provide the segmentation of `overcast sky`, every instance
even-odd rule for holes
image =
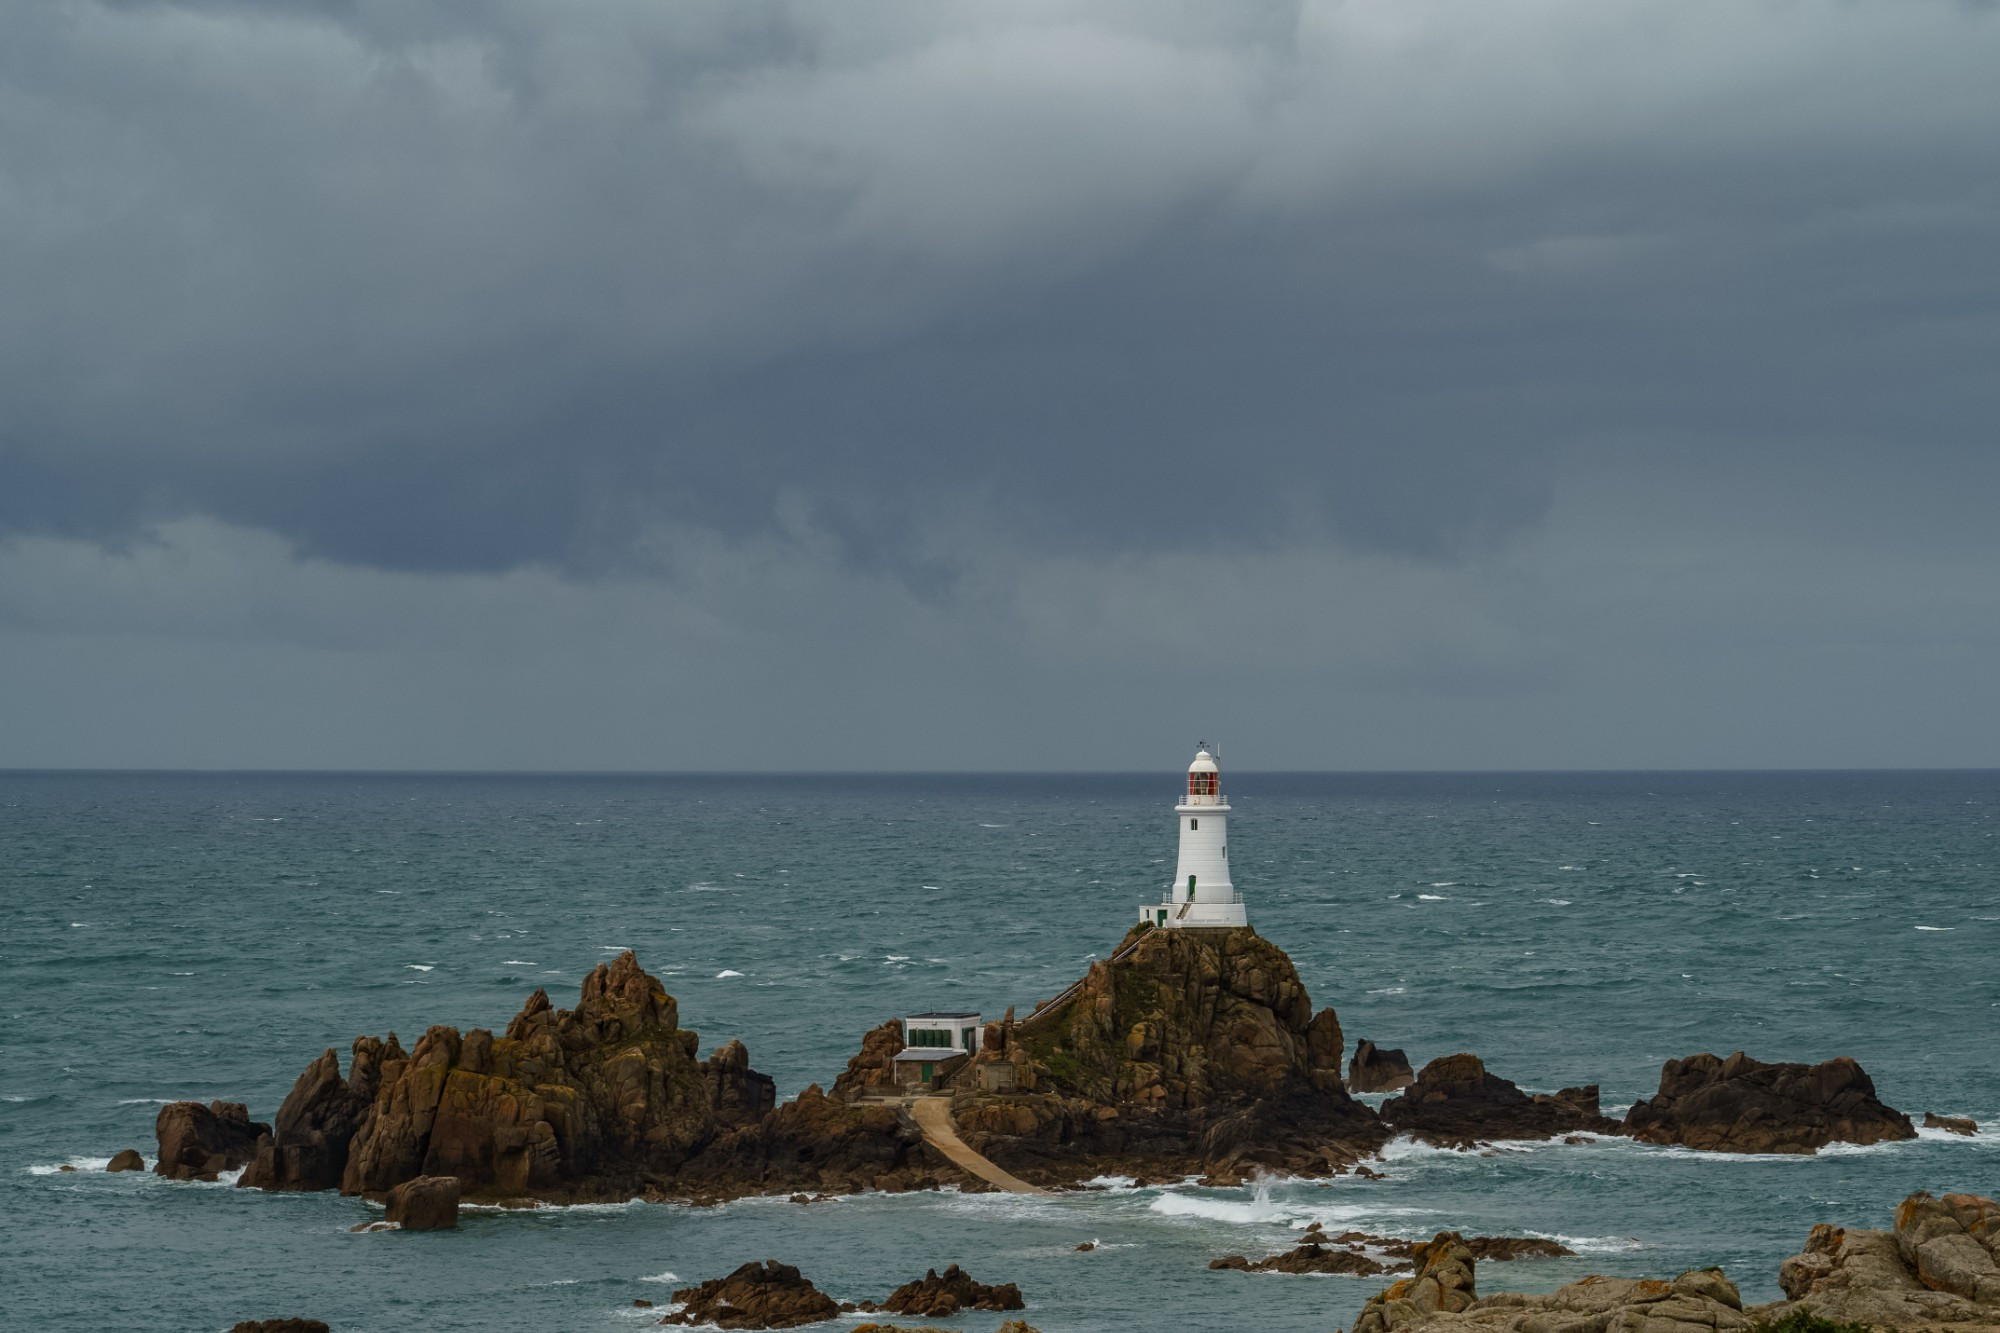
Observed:
[[[1222,740],[1236,768],[2000,766],[2000,10],[1971,0],[979,0],[39,0],[0,6],[0,766],[762,769],[1178,768],[1198,735]]]

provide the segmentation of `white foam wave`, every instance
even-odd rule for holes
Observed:
[[[1957,929],[1948,927],[1939,927],[1927,925],[1916,925],[1912,929],[1925,932],[1947,932]]]
[[[1445,901],[1449,900],[1447,896],[1434,894],[1418,894],[1417,896],[1419,901]]]
[[[1119,1191],[1136,1189],[1136,1178],[1122,1175],[1100,1175],[1090,1179],[1084,1184],[1108,1191]]]
[[[1011,825],[1004,824],[980,823],[978,827],[994,829],[1008,827]]]
[[[0,1094],[0,1102],[17,1103],[23,1103],[36,1099],[32,1096],[20,1094]]]
[[[1550,905],[1561,906],[1572,905],[1572,900],[1556,898],[1539,899],[1539,901]]]
[[[658,1274],[638,1277],[638,1281],[657,1283],[673,1283],[681,1280],[678,1275],[670,1271],[664,1271]]]
[[[415,970],[427,973],[434,970],[435,965],[407,964],[404,967],[409,970]]]
[[[1406,992],[1406,987],[1400,986],[1372,989],[1364,992],[1368,994],[1374,994],[1391,995],[1402,994]]]
[[[181,1099],[169,1098],[125,1098],[117,1100],[116,1105],[166,1105]]]
[[[1644,1243],[1633,1237],[1574,1236],[1565,1234],[1530,1230],[1524,1233],[1530,1237],[1552,1240],[1582,1254],[1607,1254],[1631,1252],[1645,1248]]]
[[[745,975],[743,972],[732,969],[724,969],[716,974],[716,979],[722,979],[734,977],[741,977]]]
[[[28,1174],[35,1176],[50,1176],[72,1172],[103,1171],[109,1166],[110,1158],[72,1156],[60,1163],[30,1165],[27,1169]]]
[[[537,963],[527,960],[502,960],[502,966],[538,966]]]

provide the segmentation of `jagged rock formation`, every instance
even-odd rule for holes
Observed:
[[[1316,1014],[1288,956],[1251,930],[1143,930],[1129,952],[1113,961],[1100,960],[1060,1005],[996,1032],[958,1084],[952,1112],[961,1138],[1008,1170],[1041,1183],[1071,1180],[1127,1164],[1148,1174],[1202,1169],[1226,1180],[1262,1166],[1318,1174],[1347,1165],[1377,1148],[1385,1136],[1371,1113],[1348,1096],[1342,1084],[1340,1023],[1331,1009]],[[1009,1065],[1014,1092],[982,1092],[982,1069],[997,1062]]]
[[[407,1054],[395,1037],[357,1039],[345,1079],[332,1050],[319,1057],[299,1078],[240,1183],[270,1189],[341,1189],[344,1193],[378,1195],[419,1176],[454,1176],[472,1197],[526,1196],[562,1202],[690,1194],[721,1198],[763,1190],[905,1188],[959,1180],[890,1109],[849,1108],[810,1089],[793,1103],[777,1108],[773,1081],[752,1069],[744,1045],[732,1040],[699,1061],[697,1033],[679,1027],[677,1003],[629,952],[585,977],[576,1010],[557,1009],[537,990],[499,1038],[486,1029],[431,1028]]]
[[[1465,1147],[1483,1140],[1548,1138],[1582,1131],[1618,1132],[1619,1124],[1600,1115],[1597,1085],[1563,1089],[1556,1094],[1529,1096],[1512,1082],[1489,1073],[1477,1055],[1462,1053],[1431,1060],[1402,1095],[1383,1104],[1380,1113],[1385,1125],[1440,1146]]]
[[[1231,1255],[1209,1262],[1209,1269],[1255,1272],[1328,1273],[1368,1276],[1410,1268],[1420,1243],[1351,1230],[1329,1237],[1316,1222],[1305,1232],[1296,1248],[1252,1262],[1242,1255]],[[1502,1261],[1535,1257],[1564,1257],[1575,1252],[1550,1239],[1511,1237],[1472,1237],[1460,1241],[1473,1259]]]
[[[794,1267],[768,1259],[762,1263],[746,1263],[727,1276],[675,1291],[672,1298],[685,1307],[660,1319],[660,1324],[711,1325],[727,1329],[783,1329],[835,1318],[841,1313],[838,1303],[821,1292]]]
[[[1923,1122],[1923,1127],[1941,1129],[1951,1133],[1969,1137],[1978,1134],[1978,1125],[1972,1118],[1940,1115],[1933,1112],[1926,1112]]]
[[[873,1090],[893,1088],[894,1084],[894,1057],[905,1047],[903,1025],[900,1019],[891,1018],[865,1034],[861,1049],[834,1082],[831,1094],[838,1099],[849,1102]]]
[[[1503,1292],[1481,1299],[1475,1292],[1473,1253],[1455,1233],[1443,1233],[1416,1250],[1418,1274],[1393,1285],[1367,1302],[1355,1322],[1353,1333],[1544,1333],[1555,1330],[1591,1333],[1729,1333],[1752,1327],[1736,1288],[1717,1270],[1695,1270],[1670,1282],[1591,1276],[1543,1296]]]
[[[1632,1106],[1624,1122],[1625,1132],[1642,1141],[1685,1146],[1704,1151],[1755,1153],[1811,1153],[1833,1140],[1865,1144],[1916,1137],[1908,1116],[1880,1102],[1869,1077],[1854,1060],[1842,1057],[1816,1065],[1761,1063],[1739,1051],[1724,1060],[1706,1052],[1664,1064],[1658,1094]]]
[[[310,1191],[340,1187],[345,1172],[350,1143],[373,1103],[385,1061],[406,1062],[407,1056],[392,1033],[387,1042],[364,1035],[352,1043],[349,1076],[342,1078],[337,1053],[330,1047],[302,1073],[282,1104],[274,1121],[274,1132],[258,1140],[254,1157],[238,1184],[242,1186],[285,1191]]]
[[[1356,1318],[1352,1333],[1387,1333],[1431,1315],[1457,1313],[1469,1308],[1476,1298],[1474,1259],[1457,1232],[1440,1232],[1430,1241],[1412,1248],[1415,1275],[1394,1284],[1370,1300]]]
[[[461,1185],[457,1177],[421,1176],[394,1186],[388,1191],[385,1221],[396,1224],[404,1230],[456,1229]]]
[[[882,1309],[886,1312],[910,1316],[936,1318],[949,1317],[962,1309],[1005,1311],[1025,1308],[1018,1285],[1011,1283],[992,1285],[979,1283],[955,1264],[950,1264],[942,1275],[932,1268],[922,1278],[900,1286],[883,1302]]]
[[[1932,1195],[1920,1190],[1897,1207],[1892,1231],[1850,1229],[1823,1224],[1813,1228],[1803,1252],[1784,1261],[1778,1277],[1788,1301],[1766,1309],[1772,1319],[1798,1308],[1827,1319],[1896,1328],[2000,1328],[2000,1205],[1990,1198],[1967,1194]]]
[[[245,1166],[250,1161],[260,1136],[270,1133],[270,1125],[250,1122],[246,1107],[239,1103],[212,1102],[207,1105],[183,1100],[162,1107],[156,1118],[155,1131],[159,1146],[155,1174],[171,1179],[215,1181],[221,1172]]]
[[[137,1150],[125,1149],[114,1155],[106,1166],[107,1173],[115,1173],[131,1171],[141,1171],[145,1170],[143,1157]]]
[[[1400,1049],[1377,1048],[1370,1040],[1362,1039],[1357,1044],[1354,1055],[1348,1067],[1347,1086],[1351,1093],[1377,1093],[1398,1091],[1411,1085],[1415,1080],[1415,1075],[1405,1053]]]

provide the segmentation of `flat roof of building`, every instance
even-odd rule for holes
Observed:
[[[963,1058],[971,1054],[966,1049],[954,1047],[942,1048],[907,1047],[894,1057],[894,1061],[925,1062],[940,1063],[953,1058]]]
[[[909,1015],[906,1020],[911,1022],[924,1021],[930,1021],[978,1019],[980,1015],[975,1012],[932,1012]]]

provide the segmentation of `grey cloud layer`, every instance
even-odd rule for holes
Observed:
[[[652,560],[659,533],[697,528],[748,541],[803,511],[846,561],[950,579],[971,529],[1083,554],[1321,544],[1449,561],[1481,554],[1539,522],[1576,456],[1613,442],[1656,458],[1791,457],[1824,441],[1949,470],[1990,452],[1996,397],[2000,25],[1989,9],[1947,4],[1264,4],[459,4],[357,0],[316,5],[146,3],[13,6],[0,23],[0,526],[125,543],[154,523],[195,514],[273,532],[306,553],[388,570],[501,570],[536,562],[591,578]]]

